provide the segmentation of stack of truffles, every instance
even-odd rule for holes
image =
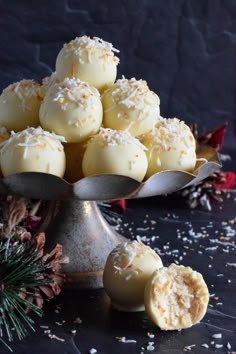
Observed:
[[[195,140],[188,126],[177,118],[165,119],[160,116],[160,101],[158,96],[148,88],[147,81],[141,80],[121,78],[116,81],[118,59],[114,53],[119,52],[111,44],[96,37],[92,38],[83,36],[64,44],[56,59],[56,70],[51,76],[43,79],[41,85],[33,80],[23,80],[12,84],[4,89],[0,97],[0,141],[1,145],[0,161],[1,171],[4,176],[22,172],[41,172],[48,173],[61,177],[72,183],[83,177],[100,174],[114,174],[128,176],[141,182],[157,172],[165,170],[174,170],[193,171],[196,163]]]

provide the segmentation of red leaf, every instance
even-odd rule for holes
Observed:
[[[43,217],[39,216],[33,215],[34,216],[28,215],[26,218],[25,222],[26,224],[26,228],[30,230],[32,230],[37,227],[42,218]]]
[[[236,174],[232,172],[224,172],[225,182],[218,184],[219,183],[214,183],[215,188],[218,189],[236,189]]]
[[[126,201],[123,199],[119,200],[111,201],[110,203],[112,211],[117,212],[115,213],[121,214],[123,213],[126,207]]]
[[[227,124],[227,123],[222,124],[224,125],[219,126],[214,129],[207,132],[202,136],[201,135],[198,139],[198,143],[201,145],[206,144],[211,146],[217,150],[218,151],[220,150],[223,144],[225,132]]]

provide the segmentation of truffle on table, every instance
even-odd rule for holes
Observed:
[[[202,319],[206,312],[209,299],[209,294],[207,286],[201,274],[193,270],[189,267],[179,266],[173,263],[168,268],[164,267],[155,271],[146,284],[145,293],[145,307],[148,314],[155,324],[162,330],[175,330],[188,328],[199,322]]]
[[[132,312],[144,310],[144,290],[148,280],[154,271],[162,266],[162,261],[155,251],[148,246],[144,245],[141,241],[128,241],[115,247],[109,255],[104,269],[103,282],[105,290],[111,299],[111,303],[113,307],[119,310]]]

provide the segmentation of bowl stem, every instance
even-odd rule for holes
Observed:
[[[63,246],[63,255],[69,257],[69,263],[63,266],[63,271],[67,274],[68,286],[76,288],[98,288],[103,287],[102,280],[103,271],[107,257],[111,250],[119,243],[126,239],[117,233],[105,220],[96,202],[91,201],[67,200],[53,203],[50,207],[50,211],[57,209],[56,215],[51,221],[46,229],[46,248],[52,248],[57,242]]]

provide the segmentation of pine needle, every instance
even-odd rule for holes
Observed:
[[[21,341],[27,334],[27,327],[34,331],[34,322],[25,311],[29,309],[39,316],[41,317],[43,313],[39,307],[27,300],[27,296],[34,298],[36,298],[35,290],[37,290],[41,287],[49,285],[51,281],[48,277],[46,272],[48,265],[44,258],[39,256],[39,252],[35,249],[35,245],[30,242],[22,243],[18,242],[10,243],[8,239],[6,242],[1,242],[0,245],[0,340],[11,352],[12,350],[8,345],[3,338],[6,333],[9,342],[13,341],[12,327],[14,328],[17,336]]]

